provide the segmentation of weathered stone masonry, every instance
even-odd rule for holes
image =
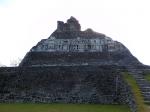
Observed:
[[[43,40],[36,45],[32,50],[31,48],[31,52],[39,52],[43,51],[48,52],[57,52],[55,51],[64,52],[103,52],[105,51],[112,52],[125,49],[124,48],[124,46],[122,46],[119,42],[113,41],[110,37],[104,36],[106,35],[96,33],[90,29],[88,29],[85,31],[81,31],[81,27],[77,20],[73,17],[69,18],[71,19],[68,19],[67,23],[61,22],[63,21],[58,21],[57,30],[47,39]]]
[[[11,68],[7,67],[0,68],[0,102],[30,102],[37,103],[35,102],[50,103],[89,103],[112,104],[127,104],[132,108],[132,112],[136,112],[136,106],[133,95],[130,88],[124,81],[120,74],[121,70],[127,70],[130,68],[144,67],[144,65],[139,62],[122,43],[115,41],[103,34],[95,32],[91,29],[88,29],[84,31],[81,31],[81,27],[78,21],[73,16],[65,23],[59,20],[57,23],[57,29],[50,35],[48,39],[44,39],[37,43],[26,55],[18,67]]]
[[[60,66],[56,66],[58,67],[35,67],[3,68],[0,69],[0,102],[43,102],[52,103],[56,102],[63,103],[99,103],[110,104],[118,102],[117,99],[117,93],[118,86],[116,89],[116,83],[117,85],[116,78],[117,78],[119,74],[110,66],[81,66],[70,66],[66,67]]]

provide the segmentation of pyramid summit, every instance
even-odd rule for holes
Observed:
[[[52,33],[50,37],[52,36],[58,39],[64,39],[62,38],[67,39],[76,38],[80,36],[80,37],[84,38],[88,39],[86,38],[90,38],[93,37],[91,38],[103,37],[106,35],[102,34],[99,33],[99,35],[91,29],[89,27],[87,30],[83,31],[81,31],[81,25],[80,25],[78,20],[75,18],[71,16],[70,19],[69,18],[65,24],[63,21],[58,21],[57,24],[57,29]]]
[[[57,22],[57,27],[56,31],[54,31],[48,39],[44,40],[41,41],[39,45],[38,44],[32,49],[30,50],[35,52],[38,51],[57,52],[55,51],[63,52],[105,52],[103,51],[113,52],[119,50],[127,50],[125,47],[118,42],[117,41],[113,41],[110,37],[108,37],[103,34],[97,33],[92,30],[93,29],[88,29],[84,31],[81,31],[81,27],[77,19],[71,16],[70,19],[67,20],[67,23],[60,21]]]
[[[67,23],[65,23],[62,21],[58,21],[57,24],[57,30],[58,32],[69,31],[80,31],[81,29],[81,27],[77,19],[71,16],[70,19],[67,20]]]
[[[141,65],[141,64],[130,52],[123,44],[117,41],[115,41],[111,38],[107,36],[104,34],[96,32],[89,28],[85,31],[81,31],[81,26],[76,18],[72,17],[69,18],[65,24],[63,21],[58,21],[57,24],[57,28],[47,39],[43,39],[34,46],[27,54],[21,63],[20,66],[54,66],[60,65],[64,66],[75,65],[88,65],[117,65],[121,66],[128,65]]]

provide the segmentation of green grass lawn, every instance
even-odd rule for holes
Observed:
[[[0,104],[0,112],[130,112],[130,108],[129,110],[128,106],[124,105],[108,105],[92,104]]]

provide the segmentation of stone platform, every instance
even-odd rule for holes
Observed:
[[[111,104],[115,103],[120,102],[120,95],[122,90],[120,86],[121,81],[120,78],[119,72],[117,72],[113,66],[58,66],[56,67],[52,66],[50,67],[29,67],[7,68],[0,68],[0,102],[39,102],[52,103],[56,102],[63,103],[94,103]]]

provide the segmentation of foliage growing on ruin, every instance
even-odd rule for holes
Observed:
[[[127,73],[123,73],[125,74],[123,75],[125,80],[131,88],[135,98],[137,105],[138,112],[149,112],[148,106],[144,104],[144,101],[139,87],[136,82],[136,81],[133,77],[133,76],[129,74],[126,72]]]

